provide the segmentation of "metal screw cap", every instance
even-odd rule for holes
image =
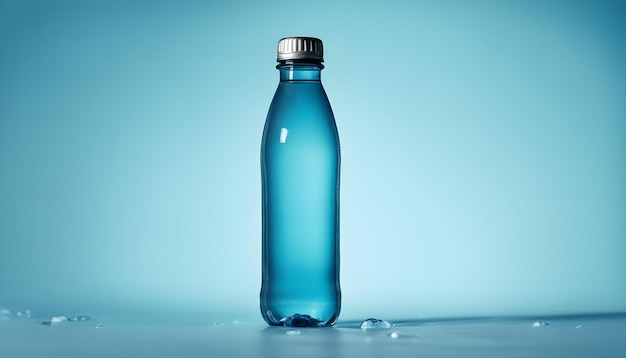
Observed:
[[[323,61],[323,45],[321,40],[317,38],[307,37],[288,37],[280,40],[278,44],[277,61],[288,60],[304,60],[308,59],[312,60]]]

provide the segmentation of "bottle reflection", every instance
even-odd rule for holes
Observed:
[[[260,332],[260,356],[264,358],[291,357],[322,357],[329,358],[350,356],[347,351],[343,352],[341,341],[341,330],[333,327],[303,328],[295,328],[270,326]]]

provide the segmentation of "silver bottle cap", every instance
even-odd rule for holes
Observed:
[[[317,38],[307,37],[288,37],[280,40],[278,44],[277,61],[288,60],[303,60],[308,59],[322,61],[323,63],[323,45],[321,40]]]

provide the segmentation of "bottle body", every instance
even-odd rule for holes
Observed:
[[[269,110],[263,134],[261,153],[262,183],[262,253],[261,311],[265,320],[271,325],[310,326],[332,325],[339,315],[341,296],[339,282],[339,191],[340,153],[338,135],[333,113],[325,92],[319,79],[320,65],[283,64],[278,66],[281,73],[281,80]]]

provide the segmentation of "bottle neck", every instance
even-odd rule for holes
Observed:
[[[320,81],[321,70],[325,67],[321,63],[307,62],[280,61],[280,63],[276,67],[280,73],[280,81]]]

